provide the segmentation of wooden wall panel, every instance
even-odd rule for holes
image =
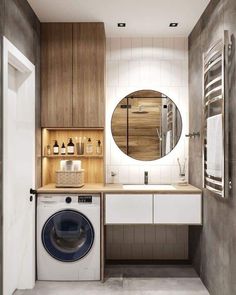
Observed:
[[[105,38],[104,23],[75,23],[73,26],[73,127],[104,127],[105,101],[104,87],[105,81]]]
[[[41,26],[41,106],[42,110],[41,117],[41,127],[72,127],[72,24],[68,23],[43,23]]]

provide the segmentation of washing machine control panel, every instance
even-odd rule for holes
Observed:
[[[90,195],[82,195],[78,196],[78,203],[92,203],[92,196]]]

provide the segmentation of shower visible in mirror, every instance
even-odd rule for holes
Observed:
[[[139,90],[128,95],[119,102],[114,111],[112,116],[111,127],[113,138],[115,142],[122,152],[131,157],[138,160],[147,161],[156,160],[161,158],[168,154],[177,144],[181,135],[182,129],[182,119],[179,110],[173,101],[167,96],[160,92],[152,90]]]

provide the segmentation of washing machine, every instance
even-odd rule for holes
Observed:
[[[68,281],[93,280],[100,280],[100,196],[96,194],[88,195],[60,195],[51,194],[47,195],[39,195],[37,201],[37,280]]]

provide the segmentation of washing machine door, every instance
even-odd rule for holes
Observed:
[[[42,232],[42,242],[46,250],[51,256],[60,261],[67,262],[73,262],[78,260],[84,257],[90,250],[93,244],[94,240],[94,230],[90,221],[81,213],[77,211],[73,210],[63,210],[56,213],[49,218],[44,225]]]

